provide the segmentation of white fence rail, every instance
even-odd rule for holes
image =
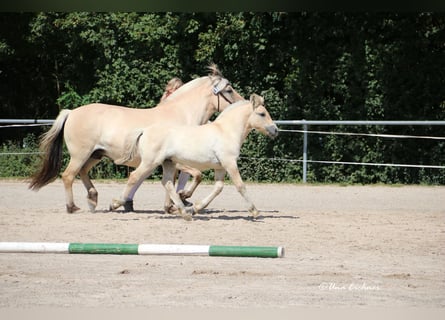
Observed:
[[[430,126],[434,125],[445,126],[445,121],[354,121],[346,120],[342,121],[320,120],[279,120],[274,122],[278,125],[302,126],[303,140],[303,158],[302,162],[303,166],[303,183],[307,182],[307,165],[309,162],[314,163],[337,164],[350,164],[363,165],[384,166],[407,167],[414,167],[417,165],[391,164],[361,163],[355,162],[320,161],[312,160],[307,160],[308,140],[308,133],[322,133],[320,132],[312,132],[308,131],[308,127],[311,125],[325,126],[336,125],[385,126],[391,125],[414,126]],[[431,138],[445,140],[445,137],[408,136],[392,135],[392,137],[399,138]],[[445,166],[425,165],[416,167],[433,168],[445,168]],[[388,137],[389,135],[372,134],[372,136],[384,136]],[[337,133],[329,132],[326,134],[335,134]],[[348,134],[351,135],[359,135],[357,134]]]
[[[47,124],[49,125],[53,123],[55,121],[51,119],[0,119],[0,124],[43,124]]]

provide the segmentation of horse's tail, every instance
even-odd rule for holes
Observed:
[[[125,142],[124,153],[123,151],[122,157],[115,160],[115,164],[125,164],[125,163],[133,160],[137,155],[139,151],[138,150],[139,141],[141,136],[143,135],[144,131],[143,129],[138,129],[134,130],[126,137]]]
[[[29,185],[29,189],[38,190],[42,187],[55,180],[61,168],[62,164],[63,138],[64,125],[71,111],[72,110],[62,110],[57,117],[50,130],[43,134],[40,143],[40,150],[43,154],[42,162],[39,170],[31,177],[31,181]]]

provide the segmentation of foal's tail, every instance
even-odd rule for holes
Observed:
[[[127,162],[131,161],[137,156],[139,152],[138,147],[139,149],[139,141],[144,132],[144,129],[138,129],[134,130],[126,137],[124,151],[121,158],[116,159],[114,162],[119,165],[127,163]]]
[[[71,111],[72,110],[62,110],[57,117],[50,130],[43,134],[40,143],[40,149],[43,154],[42,164],[39,170],[31,177],[31,181],[29,185],[29,188],[37,191],[42,187],[55,180],[61,168],[62,164],[63,138],[63,131],[65,123]]]

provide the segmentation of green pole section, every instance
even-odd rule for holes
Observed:
[[[94,243],[69,243],[69,253],[78,254],[115,254],[128,255],[132,254],[137,255],[138,253],[138,244],[116,244]]]
[[[239,257],[253,257],[274,258],[281,257],[282,253],[283,252],[279,252],[279,248],[275,247],[255,247],[249,246],[251,247],[245,246],[210,246],[209,251],[209,256],[216,256]]]

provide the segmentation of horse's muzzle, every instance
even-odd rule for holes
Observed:
[[[271,138],[275,138],[278,134],[279,131],[277,126],[275,125],[269,125],[271,126],[267,126],[266,129],[268,133],[268,134]]]

